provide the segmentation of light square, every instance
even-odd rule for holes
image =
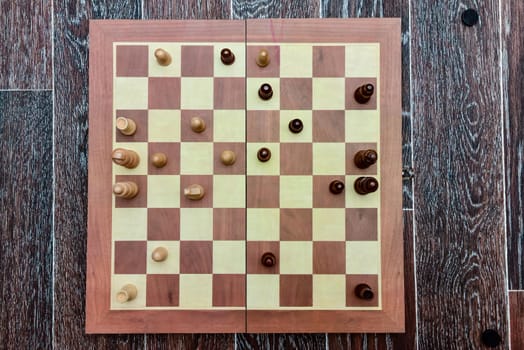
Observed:
[[[246,206],[245,189],[245,183],[246,179],[244,175],[215,175],[213,178],[213,207],[220,208],[243,208]]]
[[[279,143],[247,143],[247,154],[246,158],[247,162],[247,175],[280,175],[280,160]],[[271,159],[266,162],[262,162],[258,160],[257,156],[258,150],[263,147],[268,148],[271,152]]]
[[[313,109],[318,110],[345,110],[345,78],[313,78]]]
[[[146,285],[146,274],[140,274],[136,275],[132,274],[121,274],[119,275],[112,275],[111,282],[111,309],[144,309],[146,305]],[[128,301],[124,303],[120,303],[117,299],[117,293],[127,284],[133,284],[137,289],[137,295],[135,299]]]
[[[113,99],[113,109],[148,109],[148,78],[137,78],[117,77],[114,78]]]
[[[280,209],[276,208],[247,208],[247,215],[246,223],[247,227],[247,240],[252,241],[278,241],[280,238]]]
[[[346,171],[345,160],[346,162],[345,151],[345,143],[313,143],[313,175],[343,175]]]
[[[147,179],[148,183],[147,194],[147,206],[151,208],[161,208],[180,207],[180,177],[177,175],[149,175]]]
[[[312,266],[313,264],[313,246],[311,241],[280,241],[280,274],[312,274],[313,270]]]
[[[374,176],[379,182],[379,187],[377,191],[363,195],[357,193],[354,189],[354,181],[360,176],[350,175],[346,177],[346,187],[345,191],[346,199],[346,208],[376,208],[380,207],[380,194],[381,190],[380,185],[380,177]]]
[[[207,309],[212,307],[212,274],[180,274],[179,301],[179,307],[184,308]]]
[[[180,110],[149,110],[148,121],[148,142],[180,142]]]
[[[148,144],[145,142],[138,142],[126,143],[118,142],[113,144],[113,150],[117,148],[121,148],[135,151],[139,157],[139,164],[134,168],[130,169],[123,166],[112,163],[113,173],[115,175],[147,175],[148,163]],[[108,157],[112,157],[109,154]]]
[[[380,43],[353,43],[347,45],[345,50],[346,64],[346,77],[378,77],[380,64]]]
[[[244,241],[213,241],[213,274],[245,274],[245,255],[246,253]]]
[[[345,241],[346,234],[345,233],[345,208],[313,208],[313,241]]]
[[[183,77],[181,80],[181,109],[213,109],[214,102],[213,87],[214,85],[213,78],[191,78]]]
[[[380,255],[379,242],[375,241],[348,241],[346,244],[346,274],[380,274]]]
[[[213,122],[214,142],[245,142],[245,121],[246,119],[244,110],[214,110]]]
[[[279,78],[247,78],[247,89],[246,93],[247,99],[247,110],[280,110],[280,82]],[[265,83],[269,83],[273,90],[273,94],[272,98],[268,100],[264,100],[259,97],[258,93],[260,86]]]
[[[245,77],[245,53],[246,49],[244,43],[222,43],[220,44],[214,45],[214,76],[219,77]],[[225,65],[221,60],[221,49],[227,48],[231,50],[235,57],[235,61],[230,65]]]
[[[313,176],[280,176],[280,208],[312,208],[313,186]]]
[[[200,240],[213,240],[213,208],[180,208],[180,239],[193,241]]]
[[[147,239],[147,208],[112,208],[112,240],[143,240]]]
[[[312,59],[313,55],[312,52],[312,46],[308,44],[281,44],[280,49],[280,77],[312,77],[312,65],[313,67]]]
[[[280,110],[280,142],[312,142],[312,131],[313,127],[312,118],[312,111],[304,110]],[[289,129],[289,122],[296,118],[300,119],[303,123],[303,130],[299,133],[296,134],[291,132]]]
[[[345,286],[346,282],[345,275],[313,275],[313,307],[318,308],[344,308],[346,303],[346,291]]]
[[[181,74],[180,61],[181,53],[180,44],[174,43],[150,43],[149,46],[148,63],[149,61],[149,76],[154,77],[179,77]],[[157,48],[160,48],[168,52],[171,56],[171,63],[167,66],[163,66],[158,63],[154,54]]]
[[[179,241],[147,241],[147,274],[179,274],[180,245]],[[163,247],[167,249],[168,253],[166,260],[159,262],[153,260],[152,255],[153,251],[159,247]]]
[[[249,274],[247,277],[247,308],[254,309],[271,309],[279,307],[280,290],[279,285],[279,275],[257,275]]]
[[[378,110],[348,110],[345,112],[346,138],[346,142],[379,142],[380,138],[380,115]]]
[[[182,175],[208,175],[213,173],[213,143],[201,142],[183,142],[181,145],[181,157],[180,170]]]

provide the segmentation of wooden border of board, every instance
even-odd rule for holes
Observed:
[[[400,19],[279,19],[247,20],[247,43],[254,42],[274,43],[297,42],[347,43],[352,42],[380,42],[380,82],[381,138],[380,142],[381,204],[381,281],[382,309],[366,311],[346,310],[335,311],[311,310],[247,310],[247,332],[356,332],[362,333],[385,332],[404,332],[404,292],[403,259],[401,152],[401,81]]]
[[[111,244],[112,162],[110,156],[112,148],[113,118],[113,42],[177,41],[182,42],[245,42],[245,23],[241,21],[138,21],[129,20],[103,21],[91,20],[90,25],[89,122],[90,134],[89,140],[88,219],[87,266],[86,333],[216,333],[243,332],[246,328],[244,310],[110,310],[111,264]]]

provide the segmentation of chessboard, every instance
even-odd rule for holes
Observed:
[[[90,29],[89,172],[88,264],[86,310],[87,333],[347,332],[401,332],[404,328],[403,251],[401,203],[400,23],[398,19],[276,20],[234,21],[91,21]]]

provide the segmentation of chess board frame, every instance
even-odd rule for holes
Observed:
[[[401,171],[400,46],[400,19],[322,19],[268,20],[238,21],[175,21],[91,20],[90,25],[89,120],[88,237],[86,293],[86,333],[174,333],[287,332],[404,332],[404,293]],[[213,42],[253,42],[298,43],[321,42],[326,43],[375,42],[380,44],[380,108],[381,112],[380,135],[381,153],[380,160],[381,178],[381,242],[381,308],[376,310],[226,310],[111,310],[110,304],[112,251],[111,231],[112,185],[112,165],[110,156],[112,148],[113,123],[113,42],[209,42],[211,32]]]

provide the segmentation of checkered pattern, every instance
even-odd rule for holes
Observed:
[[[379,231],[380,191],[363,196],[354,192],[353,183],[358,176],[371,175],[380,180],[378,163],[367,169],[358,169],[353,162],[354,154],[362,149],[376,149],[380,155],[379,110],[378,92],[364,106],[355,102],[353,95],[357,87],[365,83],[373,83],[379,92],[379,44],[314,45],[308,44],[256,44],[247,48],[247,199],[247,309],[312,309],[377,308],[380,304],[380,292],[372,301],[363,301],[354,295],[355,286],[364,282],[379,292],[380,260]],[[262,69],[256,65],[255,58],[262,47],[268,50],[272,62]],[[273,89],[273,97],[269,100],[261,100],[256,93],[262,83],[269,83]],[[268,268],[261,264],[261,255],[269,251],[277,257],[278,265]],[[346,183],[345,191],[337,196],[329,192],[329,185],[334,179]],[[295,134],[289,131],[288,124],[294,118],[301,119],[304,126],[301,133]],[[269,148],[273,156],[265,163],[258,161],[256,154],[261,147]]]

